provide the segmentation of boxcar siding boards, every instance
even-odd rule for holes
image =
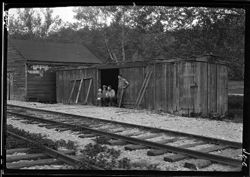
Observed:
[[[164,95],[162,91],[162,65],[158,64],[157,64],[153,67],[155,67],[155,109],[157,110],[161,110],[162,106],[162,98]]]
[[[59,96],[63,103],[67,103],[66,102],[65,98],[68,92],[67,89],[66,78],[67,80],[66,76],[65,72],[66,74],[66,71],[63,71],[61,72],[62,76],[62,86],[64,87],[58,89],[61,89],[61,94],[63,94]]]
[[[164,110],[165,112],[169,112],[169,108],[170,110],[169,105],[169,66],[170,65],[166,64],[164,66],[165,77],[163,78],[165,78],[164,83],[165,91],[164,89],[165,93],[165,105]]]
[[[138,91],[137,91],[135,100],[135,102],[137,98],[140,90],[141,88],[146,75],[146,67],[142,67],[141,70],[141,79],[138,87]],[[141,102],[141,107],[144,108],[146,107],[147,97],[146,93],[147,93],[145,90],[145,94]]]
[[[224,100],[225,98],[224,103],[224,111],[222,112],[227,113],[228,109],[228,79],[229,81],[228,74],[228,68],[225,66],[224,65],[225,73],[224,72],[225,76],[224,83],[225,87]]]
[[[92,84],[90,88],[89,97],[88,99],[91,104],[94,104],[95,103],[96,93],[96,86],[94,85],[96,85],[95,81],[94,83],[92,79]],[[89,75],[86,77],[91,77],[95,80],[97,80],[93,77],[95,77],[95,70],[91,69],[90,71],[89,69]],[[90,81],[89,79],[88,82],[86,89],[87,87],[87,91],[89,86]]]
[[[186,91],[187,93],[187,87],[186,89],[187,82],[186,78],[185,73],[187,69],[186,68],[186,63],[181,62],[179,65],[178,70],[179,70],[178,73],[178,78],[180,87],[179,88],[179,109],[181,114],[186,114],[188,108],[185,106],[187,106],[186,103],[187,95]]]
[[[59,100],[60,97],[58,96],[62,94],[59,92],[62,92],[60,91],[64,89],[60,89],[58,88],[62,88],[62,80],[61,82],[62,78],[61,74],[57,73],[56,74],[56,80],[59,80],[60,82],[56,84],[56,100]],[[61,100],[60,101],[61,103]]]
[[[194,102],[195,106],[195,113],[201,113],[201,93],[200,95],[201,91],[201,64],[200,62],[196,62],[195,65],[196,65],[195,68],[196,68],[195,73],[195,81],[197,85],[196,91],[195,96],[196,94],[195,104]]]
[[[217,75],[216,66],[215,64],[212,64],[208,65],[209,70],[208,71],[208,84],[209,82],[208,87],[208,111],[211,112],[215,112],[213,113],[217,112],[217,106],[215,105],[217,105],[216,101],[217,103],[216,96],[216,77]]]
[[[85,84],[85,80],[83,80],[80,92],[79,94],[78,103],[83,103],[84,101],[84,96],[83,92],[84,94]],[[84,77],[84,71],[82,70],[78,70],[78,75],[82,77],[80,77],[78,78]],[[78,89],[77,87],[77,93],[78,91],[79,87]]]
[[[208,63],[205,61],[198,61],[194,60],[190,61],[185,60],[179,61],[168,62],[163,62],[147,63],[147,66],[141,65],[127,67],[117,66],[120,72],[130,83],[124,95],[123,105],[126,107],[133,107],[138,96],[141,87],[146,75],[149,71],[153,71],[144,96],[140,105],[140,108],[144,108],[152,110],[162,110],[167,112],[180,114],[201,113],[206,117],[210,113],[215,112],[223,114],[227,111],[227,67],[216,63]],[[89,95],[88,104],[96,104],[96,94],[101,82],[99,67],[92,67],[90,68],[82,68],[76,72],[73,72],[74,69],[70,70],[66,70],[61,73],[62,78],[58,77],[58,82],[63,81],[58,85],[63,88],[63,92],[60,90],[57,94],[64,94],[58,97],[58,101],[62,100],[61,98],[69,97],[69,95],[72,85],[69,88],[67,78],[70,78],[93,77],[93,81]],[[83,83],[79,99],[79,104],[84,102],[87,92],[89,84],[89,80],[85,80]],[[77,92],[78,88],[74,91]]]
[[[195,67],[196,69],[195,64],[194,62],[191,63],[190,74],[191,72],[190,79],[190,100],[191,108],[190,112],[196,113],[195,112],[195,106],[196,102],[195,104],[196,99],[197,87],[195,76],[196,72]]]
[[[183,85],[183,87],[181,91],[182,95],[179,96],[182,98],[183,98],[182,101],[182,106],[181,104],[184,113],[187,114],[189,114],[193,109],[193,103],[191,97],[191,86],[193,82],[193,76],[192,63],[184,62],[183,65],[182,70],[183,68],[183,74],[181,78],[180,78],[181,80],[180,85]]]
[[[180,81],[181,66],[183,65],[180,64],[176,64],[176,91],[174,92],[176,95],[176,106],[175,111],[179,112],[180,110],[180,86],[179,88]]]
[[[167,64],[164,64],[163,69],[163,75],[164,73],[162,80],[163,78],[162,88],[163,86],[163,96],[164,94],[163,105],[162,110],[166,112],[168,111],[168,106],[167,102],[168,102],[167,85],[168,78],[167,75]]]
[[[174,64],[169,64],[168,67],[169,65],[168,69],[169,67],[169,84],[168,82],[169,86],[169,92],[168,90],[169,97],[168,106],[169,104],[169,109],[170,113],[173,113],[174,109],[174,103],[173,105],[174,101],[174,79],[175,81],[174,76]]]
[[[71,89],[70,76],[71,72],[67,73],[68,72],[63,73],[65,74],[65,85],[66,85],[65,89],[67,92],[68,93],[64,95],[65,99],[64,97],[65,103],[67,103],[70,95]]]
[[[149,80],[148,86],[148,90],[147,94],[148,98],[149,101],[147,102],[148,106],[148,109],[152,110],[154,109],[155,101],[154,87],[155,85],[154,86],[155,82],[154,84],[155,78],[155,74],[154,67],[153,65],[149,65],[147,73],[148,71],[152,71],[152,74],[150,79]]]
[[[217,66],[217,112],[219,113],[221,110],[220,106],[221,108],[221,92],[220,94],[221,90],[220,91],[221,87],[221,85],[220,87],[221,81],[221,77],[220,79],[221,75],[220,74],[221,70],[221,66]]]
[[[200,73],[201,75],[199,83],[200,81],[200,88],[201,86],[200,93],[200,102],[203,116],[204,115],[208,114],[207,113],[207,101],[208,103],[207,99],[208,95],[207,94],[207,64],[205,63],[201,63],[200,68]]]
[[[227,89],[226,89],[227,87],[225,81],[227,78],[227,71],[225,67],[226,66],[218,66],[218,67],[217,71],[218,70],[217,87],[217,99],[218,97],[217,102],[218,102],[217,105],[218,113],[222,115],[225,114],[227,106],[226,103],[227,105],[227,98],[225,98],[227,94]]]

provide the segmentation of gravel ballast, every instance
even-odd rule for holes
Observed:
[[[9,99],[8,103],[15,105],[25,106],[35,108],[73,114],[85,116],[95,117],[97,118],[111,120],[141,125],[159,128],[188,133],[216,138],[223,139],[231,141],[242,142],[242,123],[236,123],[223,121],[211,120],[203,118],[198,118],[184,117],[173,115],[166,113],[157,114],[147,110],[141,110],[129,109],[113,107],[102,107],[78,105],[49,104],[46,104],[34,102],[26,102],[10,100]]]
[[[242,138],[242,124],[240,123],[225,122],[221,121],[210,120],[202,118],[192,118],[182,117],[164,113],[160,114],[153,113],[145,110],[137,110],[120,108],[110,107],[101,107],[77,105],[47,104],[31,102],[11,101],[7,103],[23,106],[67,113],[85,116],[95,117],[103,119],[112,120],[159,128],[189,133],[211,137],[240,142]],[[164,155],[154,156],[146,156],[148,150],[144,149],[131,151],[124,151],[124,146],[107,146],[117,150],[121,150],[121,154],[119,158],[120,159],[125,157],[130,159],[132,163],[145,164],[156,164],[158,169],[169,171],[175,170],[190,171],[190,169],[184,167],[185,162],[189,160],[182,160],[175,163],[163,161],[164,157],[174,153],[165,153]],[[65,131],[59,132],[54,129],[48,129],[44,127],[40,127],[36,124],[27,124],[23,123],[19,120],[15,120],[10,118],[11,119],[7,119],[7,123],[31,133],[40,133],[50,139],[54,140],[54,141],[62,139],[66,141],[73,141],[78,145],[77,150],[79,156],[81,150],[89,143],[95,143],[92,138],[79,138],[78,132]],[[230,167],[214,164],[206,168],[207,171],[230,171]],[[189,143],[191,142],[189,140],[182,140],[172,143],[177,146]],[[152,138],[151,140],[157,141],[164,139],[164,135],[160,137]],[[201,145],[191,149],[200,149],[209,146],[207,145]],[[130,131],[126,131],[120,134],[126,133],[137,132],[137,129],[131,129]],[[43,169],[52,169],[57,167],[48,166]],[[36,167],[40,169],[44,167]],[[63,168],[68,168],[64,166]]]

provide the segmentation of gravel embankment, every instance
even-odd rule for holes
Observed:
[[[242,142],[242,123],[237,123],[222,121],[210,120],[202,118],[190,118],[173,115],[165,113],[161,113],[161,114],[146,110],[138,110],[121,108],[113,107],[98,107],[94,106],[74,105],[52,104],[45,104],[34,102],[30,102],[14,101],[12,100],[7,102],[15,105],[26,106],[36,108],[73,114],[94,117],[99,118],[130,123],[159,128],[166,129],[183,132],[200,135],[217,138],[233,141]]]
[[[154,164],[157,165],[157,168],[164,171],[176,171],[174,170],[181,171],[190,171],[190,169],[184,167],[184,163],[190,160],[182,160],[177,162],[171,163],[173,162],[166,162],[162,159],[167,155],[173,154],[171,153],[165,153],[164,155],[154,156],[146,156],[148,150],[146,149],[131,151],[124,151],[124,146],[108,146],[109,148],[113,148],[117,150],[121,150],[121,154],[118,159],[126,158],[130,159],[131,163],[135,163],[141,166],[152,165]],[[78,137],[77,132],[66,131],[62,132],[58,132],[54,129],[48,129],[44,127],[39,127],[38,124],[27,124],[23,123],[19,120],[15,120],[8,118],[6,123],[13,125],[13,126],[31,133],[40,133],[48,138],[56,141],[57,140],[63,139],[66,141],[74,141],[76,145],[78,145],[77,149],[78,153],[76,154],[80,155],[80,150],[84,148],[88,143],[94,143],[93,139],[89,138],[85,138],[83,139]],[[215,170],[224,171],[231,171],[230,167],[222,165],[214,165],[211,167],[209,166],[207,170]],[[55,169],[62,168],[60,169],[71,168],[67,166],[58,167],[60,166],[37,166],[35,167],[31,167],[28,169]],[[181,140],[172,144],[176,146],[186,144],[190,142],[187,140]],[[209,145],[202,145],[195,148],[189,148],[192,149],[199,149]]]

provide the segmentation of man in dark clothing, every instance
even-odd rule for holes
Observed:
[[[117,101],[119,108],[121,105],[122,97],[126,88],[129,86],[129,82],[124,78],[120,75],[118,75],[118,86],[117,97]]]

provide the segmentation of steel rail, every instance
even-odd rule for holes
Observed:
[[[18,135],[10,131],[7,131],[8,134],[13,137],[27,142],[32,144],[33,145],[44,151],[44,153],[54,158],[64,162],[65,163],[69,164],[77,168],[80,168],[83,164],[88,167],[92,169],[99,170],[105,170],[101,168],[93,165],[91,165],[83,161],[81,161],[75,158],[62,153],[48,147],[40,143],[36,142],[33,141],[24,137]]]
[[[61,122],[41,118],[33,117],[35,116],[26,115],[18,113],[11,113],[10,111],[10,114],[18,115],[19,116],[37,120],[41,120],[44,122],[50,122],[50,123],[64,126],[76,128],[83,131],[83,129],[94,133],[102,136],[106,136],[111,137],[115,139],[118,139],[126,141],[134,144],[138,144],[153,148],[167,150],[172,152],[177,153],[191,157],[205,159],[224,164],[237,167],[241,165],[241,160],[231,158],[212,154],[205,153],[188,149],[181,148],[164,144],[161,144],[144,140],[134,138],[120,135],[107,132],[99,130],[88,128],[90,127],[81,126],[77,125],[73,125]]]
[[[83,119],[88,119],[96,121],[100,121],[108,123],[116,124],[133,127],[134,128],[138,128],[152,131],[157,132],[167,133],[176,135],[189,137],[196,138],[212,143],[217,144],[229,145],[229,146],[237,148],[242,148],[242,143],[226,140],[215,138],[198,135],[187,133],[170,130],[157,128],[140,125],[137,125],[129,123],[121,122],[110,120],[103,119],[90,117],[86,116],[82,116],[73,114],[59,112],[47,110],[40,109],[23,106],[12,105],[8,104],[8,106],[23,108],[28,109],[35,111],[45,112],[49,113],[54,114],[65,116],[70,116],[70,117],[74,116],[76,118]]]

